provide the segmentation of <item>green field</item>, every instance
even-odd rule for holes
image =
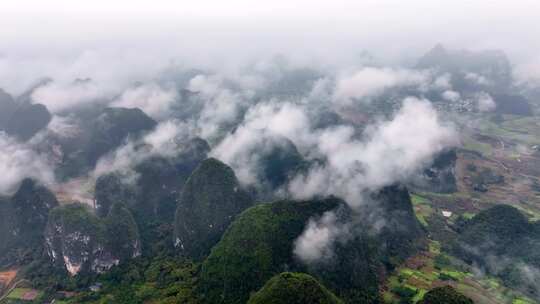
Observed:
[[[434,211],[429,200],[424,197],[417,194],[411,194],[411,199],[415,212],[418,221],[425,227],[429,226],[426,219],[433,214]]]
[[[36,290],[29,288],[15,288],[14,290],[10,292],[8,296],[6,297],[7,299],[16,300],[22,300],[23,297],[26,293],[31,292]],[[43,294],[44,293],[40,291],[39,290],[36,298],[37,298],[41,297]]]
[[[486,143],[481,142],[470,137],[466,137],[462,138],[462,144],[464,149],[477,152],[483,155],[484,156],[489,156],[492,154],[493,148],[492,146]]]

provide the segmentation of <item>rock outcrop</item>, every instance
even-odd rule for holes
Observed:
[[[140,254],[140,242],[136,225],[128,211],[120,204],[113,205],[106,219],[102,220],[92,213],[88,206],[78,203],[74,203],[54,208],[50,213],[45,233],[45,240],[48,256],[55,265],[66,270],[72,276],[82,273],[100,273],[110,269],[111,267]]]
[[[54,264],[61,268],[65,268],[70,275],[76,275],[82,272],[99,272],[107,269],[118,263],[112,256],[105,251],[105,242],[103,233],[104,229],[99,219],[91,212],[87,206],[78,203],[74,203],[53,209],[50,213],[45,235],[46,235],[46,241],[47,251]]]

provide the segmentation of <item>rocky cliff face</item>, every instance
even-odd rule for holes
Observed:
[[[50,213],[45,233],[45,242],[48,255],[53,263],[59,267],[64,269],[72,276],[86,272],[100,273],[105,271],[125,260],[140,254],[140,242],[137,229],[129,211],[119,204],[112,207],[107,219],[103,221],[93,214],[87,206],[77,203],[54,208]]]
[[[175,245],[182,253],[192,257],[199,258],[209,253],[212,246],[217,243],[225,230],[238,214],[251,205],[252,201],[248,194],[242,190],[238,181],[232,169],[218,160],[211,158],[201,163],[188,179],[179,198],[175,216],[175,231],[174,235]]]
[[[2,219],[0,237],[0,252],[3,259],[10,260],[23,258],[28,255],[39,254],[43,248],[44,232],[50,210],[58,205],[56,198],[46,187],[31,179],[24,179],[16,193],[10,198],[0,198],[0,218]]]
[[[50,213],[45,235],[47,250],[49,256],[55,265],[65,268],[72,275],[76,275],[82,271],[93,271],[98,272],[102,270],[101,268],[109,268],[119,262],[104,252],[103,228],[98,218],[91,213],[86,206],[76,203],[53,209]]]

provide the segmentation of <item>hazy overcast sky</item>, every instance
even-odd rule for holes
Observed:
[[[540,0],[491,1],[485,0],[408,0],[335,0],[331,1],[309,0],[226,0],[200,0],[188,1],[158,0],[0,0],[0,58],[70,58],[85,51],[130,52],[150,58],[172,58],[177,56],[191,59],[193,63],[214,61],[220,63],[276,53],[284,53],[294,58],[335,63],[348,62],[363,50],[368,50],[377,58],[393,62],[411,60],[429,49],[438,41],[452,48],[484,49],[496,48],[505,50],[515,64],[534,62],[540,68]]]
[[[431,44],[435,39],[448,43],[465,44],[473,48],[489,47],[504,43],[515,43],[520,45],[505,45],[516,51],[525,46],[538,49],[540,42],[540,0],[493,1],[485,0],[466,1],[462,0],[412,0],[408,1],[396,0],[337,0],[331,1],[309,0],[280,0],[264,1],[242,0],[204,0],[188,1],[158,0],[94,0],[90,1],[50,0],[1,0],[0,5],[0,32],[3,42],[19,44],[48,43],[70,44],[72,39],[83,42],[108,40],[120,36],[127,40],[137,37],[162,37],[171,36],[180,39],[183,35],[224,36],[258,36],[262,39],[277,39],[281,37],[285,46],[291,37],[305,36],[309,42],[342,37],[346,39],[357,37],[355,43],[370,46],[400,47],[392,45],[393,41],[402,44]],[[349,41],[341,41],[344,45]]]

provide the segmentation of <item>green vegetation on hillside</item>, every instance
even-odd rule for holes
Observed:
[[[255,291],[262,287],[264,283],[274,275],[284,270],[287,264],[292,264],[293,241],[301,234],[309,217],[320,215],[339,206],[343,202],[337,199],[327,199],[329,200],[295,202],[291,201],[280,201],[273,203],[261,204],[248,209],[239,216],[228,229],[221,240],[212,250],[210,255],[203,264],[201,272],[199,291],[203,294],[205,303],[244,303],[248,298],[250,293]]]
[[[152,258],[137,258],[113,268],[108,272],[97,277],[97,281],[102,284],[101,290],[94,292],[86,290],[81,292],[75,297],[69,300],[68,303],[75,304],[99,304],[103,303],[126,304],[138,304],[147,303],[172,304],[176,303],[193,304],[199,303],[194,293],[195,276],[198,269],[197,265],[183,258],[160,255]]]
[[[202,266],[198,289],[202,301],[206,303],[244,303],[251,293],[261,288],[266,281],[276,274],[285,271],[307,272],[326,286],[347,303],[364,302],[376,303],[379,299],[379,275],[385,268],[394,266],[405,257],[413,252],[414,243],[423,236],[419,224],[414,217],[407,191],[396,188],[388,188],[372,198],[379,201],[389,220],[400,226],[402,230],[396,230],[389,224],[380,231],[376,238],[366,233],[359,233],[345,242],[336,242],[332,259],[326,260],[307,265],[296,259],[293,253],[294,241],[303,231],[308,220],[313,217],[320,217],[323,213],[341,207],[337,212],[339,218],[345,219],[352,215],[342,200],[334,198],[322,200],[300,201],[281,201],[258,205],[243,212],[232,224],[204,262]],[[358,225],[351,229],[361,232],[369,231],[360,220]]]
[[[454,254],[469,263],[474,263],[490,274],[500,277],[506,285],[518,289],[532,297],[540,299],[540,290],[536,287],[540,286],[540,274],[537,273],[540,268],[540,236],[538,229],[539,223],[530,223],[526,217],[516,208],[506,205],[498,205],[481,212],[460,227],[460,233],[452,249]]]
[[[252,295],[247,304],[341,304],[342,302],[331,292],[323,286],[315,279],[311,276],[306,274],[285,272],[277,275],[272,278],[256,293]]]
[[[449,286],[442,287],[438,287],[433,289],[426,293],[423,299],[418,304],[473,304],[473,301],[458,292],[453,288]]]
[[[139,233],[136,222],[128,208],[122,202],[113,203],[108,215],[105,219],[105,231],[108,248],[114,253],[115,257],[122,261],[125,261],[141,254],[141,247]]]
[[[1,219],[0,228],[0,266],[4,263],[24,263],[38,258],[42,253],[44,246],[44,232],[47,222],[50,210],[59,204],[51,191],[36,181],[31,179],[24,179],[20,184],[19,188],[11,198],[0,198],[0,215]]]
[[[205,160],[196,168],[187,181],[179,198],[175,216],[175,246],[184,254],[195,259],[199,259],[207,255],[212,247],[217,243],[229,225],[239,213],[252,205],[252,201],[248,194],[241,187],[232,169],[217,159],[211,158]]]

